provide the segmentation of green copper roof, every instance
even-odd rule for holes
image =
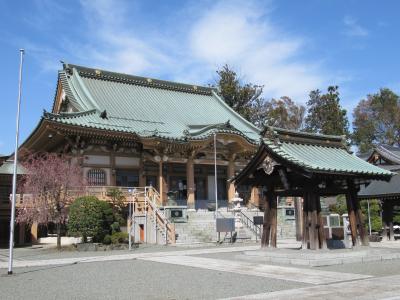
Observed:
[[[12,175],[13,173],[14,162],[10,160],[6,160],[0,167],[0,174],[4,175]],[[18,175],[25,174],[25,171],[23,167],[19,164],[17,166],[17,173]]]
[[[170,139],[187,140],[203,139],[216,132],[225,132],[234,133],[242,136],[252,143],[258,143],[260,130],[244,119],[235,112],[219,97],[214,89],[209,88],[152,79],[64,64],[64,69],[59,72],[59,78],[69,102],[77,111],[73,113],[47,114],[43,117],[61,123],[85,127],[132,133],[144,138],[154,136]],[[106,114],[101,115],[105,110]]]
[[[352,175],[360,175],[383,176],[391,177],[393,173],[373,165],[365,161],[350,153],[342,137],[338,136],[328,136],[306,133],[296,132],[275,128],[269,128],[269,131],[263,140],[263,144],[275,155],[280,159],[286,161],[312,173],[328,173]]]

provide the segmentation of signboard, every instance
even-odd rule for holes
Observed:
[[[292,208],[288,209],[287,207],[286,212],[286,216],[294,216],[295,214],[295,213],[294,209],[290,209]]]
[[[263,225],[264,221],[263,220],[263,216],[254,216],[253,219],[253,223],[256,225]]]
[[[235,231],[235,219],[233,218],[217,218],[216,221],[216,231],[219,232],[231,232]]]

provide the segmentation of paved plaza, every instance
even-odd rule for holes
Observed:
[[[249,253],[259,251],[259,245],[252,244],[240,246],[209,246],[205,248],[154,247],[145,246],[131,251],[85,252],[67,251],[58,252],[54,250],[37,247],[15,249],[14,275],[7,275],[7,249],[0,250],[0,290],[2,299],[38,298],[43,299],[341,299],[350,297],[354,299],[400,299],[400,259],[395,257],[389,260],[362,262],[316,267],[283,263],[266,262],[261,255],[249,256]],[[400,251],[397,242],[392,247],[386,244],[384,248],[374,247],[374,251],[390,249],[392,254]],[[303,256],[305,251],[298,250]]]

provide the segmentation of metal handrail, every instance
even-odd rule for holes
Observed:
[[[243,224],[252,231],[256,234],[256,236],[260,237],[261,239],[261,226],[259,225],[255,225],[253,221],[241,211],[240,212],[240,217]]]
[[[159,193],[151,186],[147,186],[149,187],[145,187],[145,196],[146,202],[150,204],[151,208],[155,213],[156,214],[156,218],[154,221],[157,225],[157,216],[161,221],[161,225],[165,226],[164,227],[166,241],[166,245],[168,242],[168,233],[170,232],[171,236],[170,239],[173,243],[174,238],[174,236],[173,238],[174,233],[171,227],[172,225],[166,217],[157,206],[155,199],[157,196],[160,197]],[[149,197],[149,190],[150,190],[154,193],[153,196],[153,197]],[[155,198],[154,195],[156,196]]]

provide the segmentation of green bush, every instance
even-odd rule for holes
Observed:
[[[111,229],[111,233],[113,234],[117,232],[120,232],[120,223],[116,221],[117,222],[113,222],[110,227]]]
[[[128,241],[129,237],[127,232],[116,232],[111,235],[111,243],[114,244],[124,243],[128,243]]]
[[[103,228],[103,211],[101,201],[95,197],[89,196],[78,198],[73,202],[69,208],[68,230],[70,235],[83,237],[83,242],[87,242],[87,238],[90,237],[96,238],[102,234]]]
[[[104,244],[108,245],[111,244],[112,240],[111,242],[111,237],[108,233],[107,236],[106,234],[103,240],[103,244]]]
[[[379,232],[381,231],[382,227],[382,221],[380,213],[381,209],[378,200],[370,200],[370,207],[371,227],[372,231]],[[367,230],[368,230],[369,223],[368,218],[368,202],[369,201],[365,200],[364,201],[360,201],[360,203],[362,211],[364,218],[364,223]]]

